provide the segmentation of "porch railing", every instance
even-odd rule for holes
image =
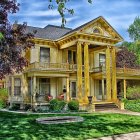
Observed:
[[[135,69],[131,68],[133,69],[129,68],[117,68],[117,73],[120,74],[125,74],[136,75],[140,75],[140,69]]]
[[[30,64],[27,69],[28,70],[53,70],[58,71],[56,70],[62,71],[66,71],[74,69],[76,67],[69,65],[71,64],[65,63],[53,63],[39,62],[35,62],[31,64]]]

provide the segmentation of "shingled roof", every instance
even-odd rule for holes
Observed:
[[[49,25],[45,26],[47,27],[41,28],[29,26],[26,27],[26,32],[34,33],[32,32],[36,31],[35,37],[38,38],[47,39],[54,40],[58,39],[66,34],[72,30],[73,29],[67,28],[63,28],[59,26]]]

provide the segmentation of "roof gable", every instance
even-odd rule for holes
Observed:
[[[123,39],[113,27],[101,16],[87,23],[82,25],[75,29],[69,32],[68,34],[74,32],[74,31],[82,33],[90,34],[94,34],[104,36],[109,37],[113,39],[117,39],[122,41]]]

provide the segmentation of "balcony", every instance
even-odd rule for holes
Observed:
[[[58,71],[65,72],[70,72],[78,70],[77,69],[77,65],[76,64],[62,63],[53,63],[39,62],[35,62],[31,64],[26,68],[26,71],[53,71],[60,72]]]
[[[117,76],[128,77],[132,77],[133,76],[137,78],[140,77],[140,69],[136,69],[126,68],[117,68]]]

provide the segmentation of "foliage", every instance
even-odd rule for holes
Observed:
[[[4,112],[0,112],[0,139],[3,140],[9,139],[14,140],[20,140],[25,139],[30,140],[34,139],[39,140],[69,140],[78,140],[93,139],[93,138],[106,136],[120,134],[140,131],[140,117],[138,116],[132,116],[120,114],[96,114],[98,113],[90,114],[76,114],[74,115],[84,117],[84,122],[72,123],[62,124],[44,125],[36,123],[35,119],[39,117],[63,116],[71,116],[73,114],[63,114],[59,115],[53,114],[49,115],[21,114],[8,113]]]
[[[134,21],[129,27],[128,31],[130,38],[134,40],[135,41],[140,40],[140,17],[136,17]]]
[[[29,33],[26,33],[26,24],[20,25],[12,26],[8,20],[8,14],[11,13],[16,13],[19,9],[19,5],[16,0],[1,0],[0,3],[0,43],[0,79],[4,78],[5,75],[10,74],[14,72],[18,72],[22,71],[25,66],[27,66],[28,62],[22,55],[22,52],[25,51],[32,46],[34,46],[34,42],[32,40],[34,37],[34,35]]]
[[[66,102],[61,100],[56,99],[52,99],[49,103],[50,103],[50,111],[59,111],[63,110],[64,106],[65,108]]]
[[[12,107],[9,108],[9,110],[16,111],[16,110],[20,110],[20,104],[12,104]]]
[[[69,2],[72,0],[49,0],[50,3],[48,7],[49,9],[53,9],[54,7],[57,8],[58,11],[62,19],[62,26],[63,28],[66,23],[66,17],[65,19],[66,13],[73,15],[74,13],[74,9],[67,8],[68,1]],[[91,4],[92,2],[92,0],[86,0]]]
[[[1,99],[0,100],[0,108],[2,108],[6,107],[6,106],[5,102]]]
[[[140,100],[124,100],[125,105],[125,109],[130,110],[136,112],[140,112]]]
[[[127,99],[140,99],[140,87],[138,86],[134,86],[132,87],[128,87],[127,90]]]
[[[126,47],[121,47],[121,50],[117,52],[116,59],[116,66],[120,68],[126,67],[127,68],[137,68],[138,66],[136,62],[137,61],[136,57],[137,58],[135,54],[127,49]]]
[[[77,100],[73,100],[68,103],[68,108],[73,111],[78,111],[79,109],[79,102]]]
[[[27,111],[31,109],[31,105],[30,104],[26,104],[24,109],[26,110],[24,111]]]
[[[140,64],[140,42],[139,41],[131,42],[123,41],[125,42],[121,42],[123,43],[119,46],[122,46],[123,48],[123,46],[127,48],[130,52],[133,52],[136,56],[136,62],[139,66]]]
[[[7,102],[8,98],[8,91],[5,89],[0,89],[0,108],[2,108],[6,107]]]
[[[129,26],[128,31],[130,38],[134,41],[132,42],[126,42],[128,41],[121,42],[123,43],[119,46],[123,46],[128,48],[128,50],[134,53],[135,53],[136,57],[136,61],[138,65],[139,64],[140,66],[140,18],[138,17],[136,17],[133,23]]]

